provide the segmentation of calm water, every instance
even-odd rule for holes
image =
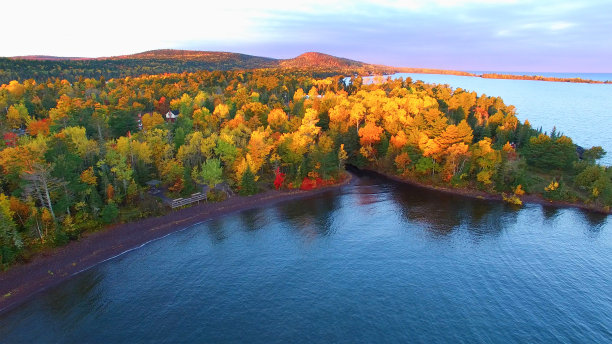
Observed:
[[[259,343],[364,342],[487,343],[603,343],[612,341],[612,225],[610,218],[573,209],[556,209],[530,205],[518,210],[506,205],[450,196],[394,184],[371,176],[361,176],[355,185],[307,199],[239,213],[188,228],[102,264],[46,292],[0,318],[0,342],[94,342],[113,343],[146,341],[167,342]]]
[[[612,84],[589,84],[533,81],[523,80],[506,80],[448,75],[398,73],[395,77],[410,77],[414,80],[421,80],[428,83],[447,84],[454,88],[461,88],[490,96],[500,96],[506,104],[514,105],[517,109],[517,117],[522,121],[528,119],[533,127],[540,128],[549,133],[555,125],[557,130],[572,138],[576,144],[586,147],[601,146],[610,153],[599,162],[606,165],[612,165],[612,136],[609,131],[612,127]],[[601,80],[612,80],[612,74],[578,74],[556,73],[515,73],[519,74],[534,74],[558,77],[577,77]]]

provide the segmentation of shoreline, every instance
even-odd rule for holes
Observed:
[[[203,203],[172,211],[168,214],[110,226],[97,231],[85,234],[80,238],[65,245],[36,255],[31,261],[13,266],[6,271],[0,273],[0,316],[30,299],[37,294],[97,265],[171,234],[203,222],[239,212],[263,207],[282,202],[290,201],[308,197],[338,189],[353,182],[353,175],[347,172],[347,178],[336,184],[307,191],[299,190],[267,191],[251,196],[235,196],[219,203]]]
[[[570,78],[547,77],[540,75],[522,75],[498,73],[486,73],[478,74],[469,72],[449,70],[432,69],[424,68],[398,67],[399,73],[426,74],[451,75],[460,76],[474,77],[486,79],[511,80],[541,81],[548,82],[573,83],[600,84],[612,84],[612,80],[606,80],[606,81],[590,79],[583,79],[578,77]]]
[[[440,186],[436,186],[419,182],[412,179],[409,179],[384,173],[370,169],[361,169],[358,171],[362,171],[375,174],[398,183],[406,184],[431,191],[438,191],[448,194],[457,195],[474,199],[505,202],[501,194],[495,194],[473,189],[463,189]],[[586,204],[561,201],[555,201],[547,200],[538,195],[526,194],[519,197],[523,203],[527,203],[538,204],[544,206],[549,206],[559,208],[576,208],[606,215],[612,215],[612,210],[608,211],[600,207],[592,206]]]

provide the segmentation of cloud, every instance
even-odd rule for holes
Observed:
[[[533,69],[552,66],[538,62],[553,54],[566,56],[578,66],[589,54],[589,61],[601,61],[590,65],[608,68],[612,45],[609,33],[612,20],[612,6],[605,1],[529,0],[437,0],[427,1],[405,0],[357,0],[349,2],[334,0],[298,0],[193,2],[188,0],[158,1],[141,1],[112,0],[93,2],[62,0],[58,1],[41,1],[34,4],[12,1],[4,4],[3,12],[11,14],[4,18],[5,33],[0,46],[0,55],[47,54],[70,56],[102,56],[131,53],[158,48],[183,48],[233,51],[275,57],[291,57],[305,51],[316,50],[370,62],[397,65],[463,69],[496,64],[498,69],[513,69],[533,63]],[[559,65],[553,68],[571,68]],[[28,13],[27,18],[19,13]]]

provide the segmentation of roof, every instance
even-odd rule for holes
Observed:
[[[179,116],[172,111],[168,111],[165,116],[168,119],[174,119],[178,117]]]

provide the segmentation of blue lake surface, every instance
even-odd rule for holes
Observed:
[[[602,146],[609,154],[599,161],[605,165],[612,166],[612,135],[610,131],[612,127],[612,84],[598,84],[549,82],[524,80],[488,79],[477,77],[471,77],[450,75],[399,73],[393,75],[394,78],[409,77],[415,80],[421,80],[427,83],[447,84],[454,88],[460,88],[491,96],[501,97],[506,105],[514,105],[517,110],[517,117],[522,121],[528,119],[533,128],[540,128],[550,133],[554,126],[560,132],[572,138],[576,144],[589,148],[593,146]],[[513,73],[517,74],[533,74],[557,77],[580,77],[584,79],[607,80],[612,80],[612,74],[601,73],[596,74],[542,73]]]
[[[360,175],[352,185],[307,198],[243,212],[193,226],[97,266],[41,294],[0,318],[0,343],[75,342],[121,343],[150,342],[270,343],[389,342],[458,343],[609,343],[612,338],[612,224],[609,217],[574,209],[558,209],[529,204],[519,210],[503,203],[469,199],[393,183],[371,175]]]

